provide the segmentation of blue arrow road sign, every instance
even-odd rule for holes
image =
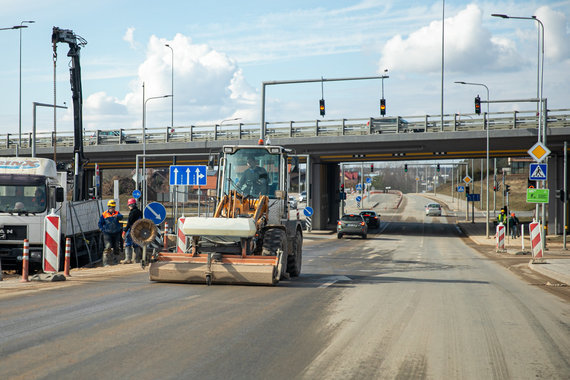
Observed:
[[[206,172],[207,166],[205,165],[192,165],[188,166],[176,165],[171,165],[170,168],[170,179],[169,183],[172,187],[173,185],[182,186],[196,186],[194,185],[205,186],[207,183],[207,176]]]
[[[132,194],[133,198],[138,199],[141,197],[141,191],[139,190],[134,190]]]
[[[547,164],[543,164],[531,163],[530,166],[529,174],[529,178],[530,180],[539,181],[545,181],[547,178]]]
[[[369,177],[367,178],[366,179],[366,183],[370,184],[372,181],[373,180]]]
[[[357,196],[356,199],[357,202],[359,202],[363,199],[362,198],[361,196]]]
[[[144,218],[153,221],[157,225],[161,224],[165,220],[166,216],[166,210],[164,206],[160,203],[156,202],[150,202],[145,208],[143,214]]]
[[[304,208],[303,212],[306,217],[309,217],[313,215],[313,209],[310,207],[308,206]]]

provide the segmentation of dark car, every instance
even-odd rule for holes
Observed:
[[[358,214],[345,214],[340,219],[337,224],[337,236],[340,240],[343,235],[360,235],[364,239],[366,239],[368,230],[367,225],[362,216]]]
[[[369,228],[379,228],[380,226],[380,215],[377,215],[375,211],[371,210],[364,210],[359,213],[363,217]]]

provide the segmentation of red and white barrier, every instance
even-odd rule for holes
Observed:
[[[542,243],[541,226],[539,222],[533,222],[529,224],[531,248],[533,259],[539,259],[543,258]]]
[[[496,231],[496,239],[497,251],[504,251],[505,249],[505,226],[501,223],[500,222],[497,226]]]
[[[71,238],[66,238],[65,251],[65,259],[64,270],[64,274],[66,277],[70,277],[70,266],[71,246]]]
[[[23,251],[22,260],[22,277],[20,281],[21,282],[29,282],[28,276],[29,272],[29,243],[28,239],[24,239]]]
[[[60,229],[61,227],[59,215],[51,214],[45,217],[44,222],[44,238],[43,261],[43,272],[59,272],[60,239]]]
[[[187,249],[187,244],[188,240],[186,235],[184,235],[183,228],[185,217],[183,216],[178,219],[177,234],[177,253],[185,253]]]

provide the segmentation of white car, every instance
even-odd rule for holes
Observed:
[[[307,198],[306,193],[306,191],[302,191],[304,192],[301,192],[298,198],[298,201],[301,202],[306,202]]]
[[[425,212],[426,216],[440,216],[442,215],[441,206],[440,204],[436,203],[430,203],[425,206]]]
[[[289,204],[291,209],[297,209],[298,203],[297,205],[297,201],[293,196],[289,196]]]

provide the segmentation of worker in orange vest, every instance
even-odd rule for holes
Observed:
[[[103,256],[103,266],[107,266],[116,261],[114,257],[110,255],[112,252],[116,256],[118,256],[120,252],[120,247],[122,227],[119,221],[123,219],[123,215],[115,210],[116,204],[115,200],[109,200],[107,204],[108,208],[101,216],[98,225],[103,234],[104,245]]]

